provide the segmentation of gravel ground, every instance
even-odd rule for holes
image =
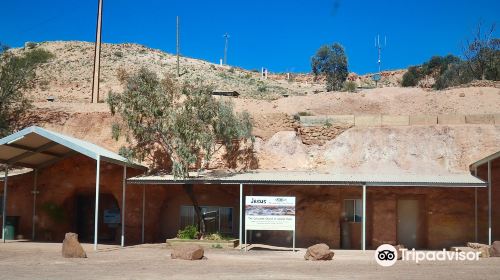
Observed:
[[[365,252],[337,250],[333,261],[325,262],[303,261],[304,249],[297,252],[253,250],[246,252],[235,250],[209,249],[205,253],[207,260],[195,261],[171,260],[170,250],[163,245],[155,244],[130,247],[123,249],[113,246],[101,246],[97,252],[92,251],[91,244],[83,244],[88,254],[88,259],[65,259],[60,256],[61,244],[49,243],[9,242],[0,244],[0,279],[86,279],[257,279],[416,279],[497,279],[500,274],[500,258],[481,259],[477,261],[461,262],[457,261],[412,263],[401,261],[388,268],[379,266],[374,259],[374,251]]]

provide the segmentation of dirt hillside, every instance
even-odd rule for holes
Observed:
[[[500,114],[500,88],[494,83],[438,91],[418,88],[403,88],[395,86],[403,71],[396,71],[386,74],[387,81],[384,87],[358,90],[354,93],[344,92],[325,92],[322,80],[314,81],[310,75],[301,74],[288,81],[284,75],[272,75],[264,81],[258,73],[228,66],[220,66],[204,61],[182,57],[182,80],[192,82],[198,79],[210,82],[220,89],[236,90],[243,95],[232,99],[237,111],[248,110],[253,118],[257,140],[255,149],[260,169],[312,169],[336,171],[347,170],[387,172],[402,170],[409,172],[463,172],[471,162],[496,151],[500,150],[500,127],[496,125],[424,126],[413,127],[350,128],[324,145],[305,145],[295,130],[297,125],[292,116],[296,114],[323,115],[358,114],[383,114],[404,115],[427,114]],[[123,143],[111,139],[111,126],[113,119],[106,104],[89,104],[91,87],[93,48],[92,44],[81,42],[45,42],[37,46],[53,52],[57,56],[38,71],[41,84],[28,94],[34,101],[35,108],[30,123],[39,125],[96,143],[116,152]],[[101,87],[101,95],[105,100],[108,90],[121,91],[117,76],[118,68],[131,72],[144,66],[160,75],[175,74],[176,56],[133,44],[105,44],[103,48]],[[368,83],[368,76],[351,75],[359,84]],[[55,102],[46,102],[48,96],[55,96]]]

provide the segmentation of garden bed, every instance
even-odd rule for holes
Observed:
[[[237,239],[223,240],[208,240],[188,239],[184,239],[175,238],[171,239],[166,239],[166,244],[170,246],[187,245],[199,245],[205,248],[217,248],[232,249],[236,248],[239,244],[239,240]]]

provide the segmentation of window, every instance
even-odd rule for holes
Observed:
[[[362,200],[360,199],[347,199],[345,200],[344,201],[344,205],[345,219],[350,222],[361,222],[362,220]]]
[[[202,206],[201,210],[205,217],[206,231],[210,233],[220,232],[221,233],[233,233],[233,207],[206,206]],[[180,211],[180,228],[182,229],[189,225],[196,225],[196,213],[193,206],[181,206]]]

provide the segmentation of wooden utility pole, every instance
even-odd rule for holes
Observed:
[[[177,76],[180,77],[180,72],[179,55],[179,49],[180,51],[179,42],[179,16],[177,16],[176,19],[176,43],[177,61]]]
[[[92,86],[91,103],[98,103],[99,101],[100,66],[101,47],[102,23],[102,12],[103,0],[98,0],[97,24],[96,25],[96,36],[94,56],[93,77],[92,82]],[[94,99],[95,96],[95,101]]]

